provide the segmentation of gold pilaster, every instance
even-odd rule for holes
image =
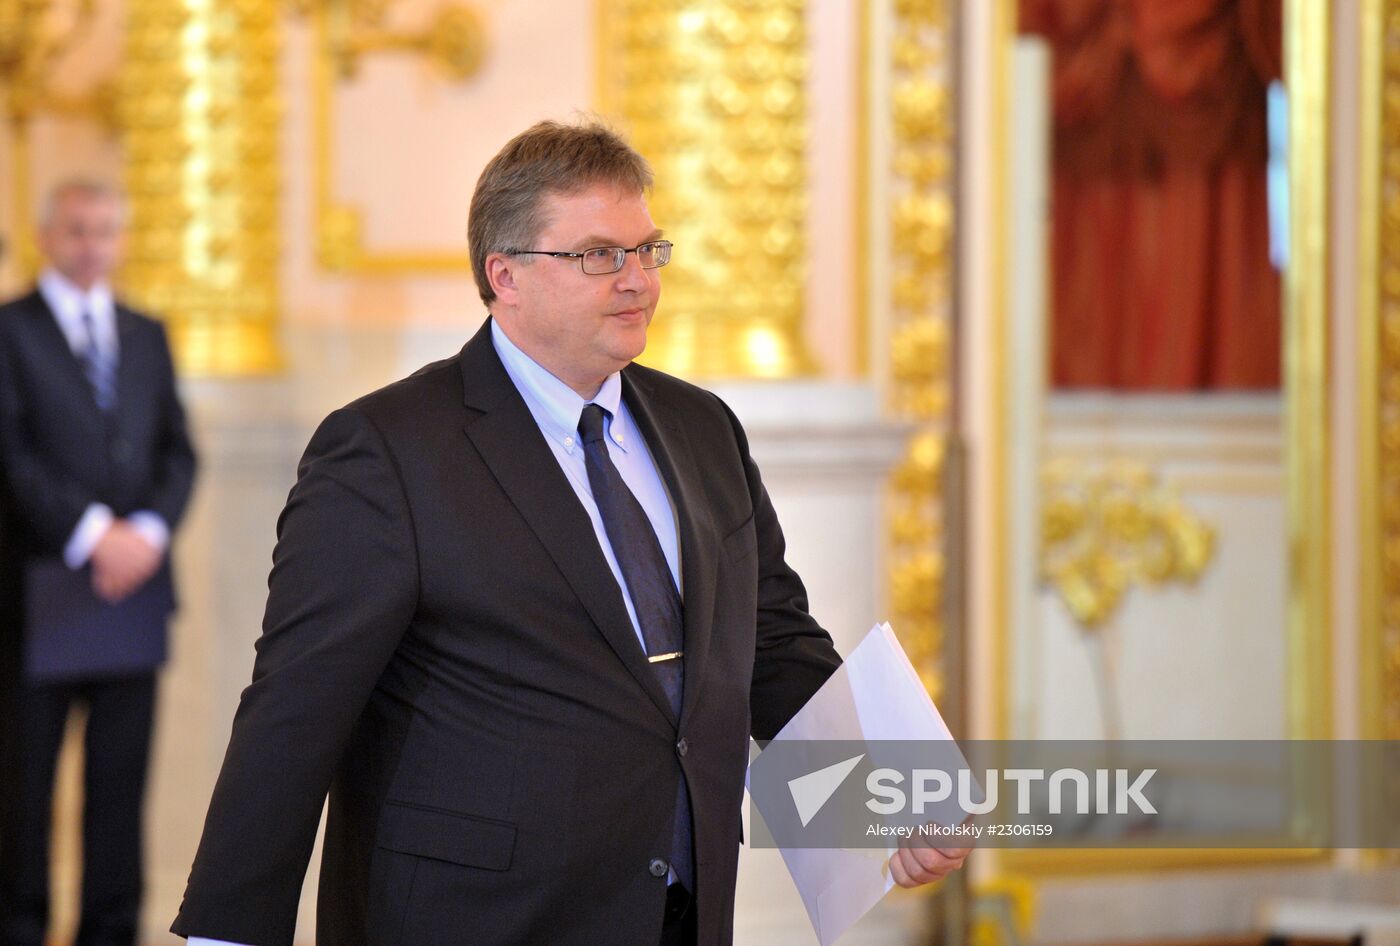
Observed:
[[[128,188],[132,205],[131,240],[123,282],[132,298],[166,318],[182,369],[200,375],[238,376],[276,370],[280,361],[277,342],[279,239],[278,123],[280,110],[277,71],[281,8],[272,0],[129,0],[124,85]]]
[[[1363,542],[1363,603],[1364,737],[1400,740],[1400,0],[1368,0],[1364,7],[1363,41],[1375,47],[1367,49],[1362,144],[1364,165],[1362,207],[1371,210],[1363,222],[1363,298],[1361,430],[1363,482],[1360,514]],[[1392,801],[1400,796],[1400,786],[1390,786]]]
[[[942,694],[943,610],[945,583],[943,469],[949,427],[952,289],[954,280],[954,29],[951,0],[895,0],[893,7],[890,96],[893,154],[889,170],[891,194],[891,332],[892,408],[895,415],[918,425],[891,483],[891,601],[892,621],[935,700]]]
[[[645,363],[691,377],[787,378],[814,372],[803,335],[805,260],[807,105],[804,89],[807,60],[804,0],[697,0],[662,6],[638,0],[600,0],[600,101],[604,112],[623,126],[635,147],[649,158],[658,176],[650,210],[677,248],[677,262],[666,270],[661,314],[652,327]]]
[[[34,237],[30,134],[33,119],[46,115],[94,118],[115,133],[114,97],[109,83],[100,81],[80,95],[56,89],[53,77],[77,44],[91,32],[97,12],[95,0],[79,0],[65,17],[54,18],[48,0],[0,0],[0,112],[10,127],[11,168],[10,195],[15,205],[11,222],[19,271],[26,277],[35,276],[42,262]]]

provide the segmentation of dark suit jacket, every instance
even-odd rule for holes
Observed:
[[[623,370],[624,395],[654,455],[678,513],[684,603],[685,697],[679,722],[646,660],[587,516],[494,351],[487,323],[459,354],[334,412],[312,437],[279,525],[267,610],[251,685],[244,691],[175,932],[266,946],[291,944],[298,896],[327,790],[331,796],[319,893],[318,941],[325,945],[654,944],[659,938],[666,884],[648,866],[669,853],[678,778],[687,779],[693,806],[700,943],[730,942],[748,736],[771,737],[840,664],[829,637],[808,615],[803,584],[784,562],[783,536],[737,420],[713,394],[639,365]]]
[[[191,492],[196,463],[178,394],[165,331],[160,323],[118,304],[115,315],[120,351],[117,375],[117,405],[110,418],[101,414],[81,365],[42,296],[36,291],[0,307],[0,470],[12,515],[4,542],[11,547],[8,581],[17,584],[17,571],[40,559],[57,559],[90,503],[105,502],[118,517],[146,508],[161,515],[174,533]],[[163,625],[139,645],[164,652]],[[132,647],[129,638],[112,636],[111,647]],[[152,580],[168,581],[168,571]]]

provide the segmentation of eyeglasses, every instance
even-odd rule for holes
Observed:
[[[591,275],[607,275],[621,271],[628,253],[636,253],[642,269],[655,269],[669,264],[673,245],[671,241],[661,240],[644,243],[630,249],[619,246],[605,246],[589,248],[580,252],[513,250],[504,251],[512,255],[546,255],[552,257],[578,259],[583,273]]]

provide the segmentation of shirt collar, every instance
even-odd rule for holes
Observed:
[[[606,426],[608,435],[616,446],[625,452],[630,438],[630,420],[622,405],[620,371],[610,374],[592,399],[586,400],[515,345],[493,318],[491,328],[493,345],[515,387],[520,392],[541,430],[547,437],[560,443],[570,455],[580,442],[576,432],[583,407],[593,402],[606,410],[611,417]]]
[[[99,344],[115,347],[116,340],[115,321],[115,302],[109,285],[104,282],[97,283],[87,291],[81,289],[52,267],[48,267],[38,277],[38,289],[55,316],[65,334],[76,347],[87,343],[86,330],[82,324],[83,311],[91,312],[96,328]]]

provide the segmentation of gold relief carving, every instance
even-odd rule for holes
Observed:
[[[1375,515],[1379,520],[1378,534],[1372,534],[1373,554],[1379,558],[1380,601],[1378,611],[1378,704],[1370,708],[1372,737],[1400,740],[1400,0],[1383,0],[1379,63],[1379,141],[1367,142],[1369,148],[1376,148],[1380,190],[1376,321],[1377,336],[1362,342],[1375,348],[1368,356],[1374,362],[1373,389],[1365,395],[1375,401],[1371,414],[1376,426],[1365,435],[1375,439],[1374,458],[1377,479],[1374,512],[1363,509],[1362,516]]]
[[[652,326],[645,362],[668,371],[694,377],[790,378],[815,371],[802,334],[805,274],[807,104],[805,90],[807,56],[804,0],[768,0],[762,4],[698,0],[665,9],[637,0],[604,0],[599,6],[599,92],[603,110],[626,129],[634,146],[649,158],[658,177],[650,208],[677,246],[678,263],[665,272],[664,315]]]
[[[89,36],[97,15],[96,0],[79,0],[68,9],[49,0],[0,0],[0,78],[5,88],[4,102],[10,121],[24,122],[41,113],[97,117],[111,129],[116,127],[115,96],[111,82],[100,81],[84,95],[63,94],[54,88],[51,81],[58,65],[83,40]]]
[[[480,69],[486,54],[486,30],[480,17],[473,9],[462,6],[448,6],[439,10],[429,24],[417,31],[394,30],[386,24],[390,3],[380,0],[341,0],[331,4],[324,48],[333,59],[340,79],[350,79],[357,75],[361,57],[378,52],[407,52],[425,58],[453,80],[465,80],[475,75]]]
[[[61,93],[51,82],[61,63],[91,33],[97,13],[95,0],[78,0],[66,10],[49,0],[0,0],[0,105],[11,127],[11,163],[14,169],[10,187],[15,210],[12,225],[15,232],[20,270],[29,274],[37,272],[41,260],[34,241],[31,214],[33,199],[30,170],[29,126],[33,119],[44,114],[94,119],[115,134],[119,125],[115,82],[101,78],[82,94]]]
[[[388,52],[406,52],[425,58],[452,81],[466,81],[480,72],[487,52],[487,27],[474,8],[453,4],[440,9],[429,24],[419,31],[394,30],[386,24],[391,2],[381,0],[300,0],[298,7],[312,16],[316,38],[316,60],[313,70],[313,173],[316,197],[316,255],[322,267],[333,272],[362,274],[471,273],[471,262],[467,250],[441,251],[436,250],[372,251],[364,245],[363,210],[337,199],[334,192],[334,95],[337,82],[353,80],[365,55]]]
[[[281,6],[274,0],[128,0],[125,61],[122,74],[128,187],[132,212],[130,247],[123,277],[132,297],[167,318],[173,343],[185,371],[200,375],[247,375],[273,371],[281,364],[276,339],[278,302],[279,228],[278,138],[280,114],[277,81]]]
[[[945,580],[943,473],[950,410],[951,306],[955,228],[953,159],[954,137],[952,29],[950,0],[897,0],[893,5],[890,100],[886,103],[893,131],[890,167],[891,219],[891,410],[899,418],[915,422],[916,429],[890,482],[891,596],[892,619],[930,693],[938,700],[943,690],[943,612]]]
[[[1173,582],[1194,583],[1213,559],[1216,530],[1184,505],[1174,491],[1163,486],[1155,473],[1139,463],[1125,462],[1090,471],[1080,464],[1059,458],[1048,461],[1041,475],[1042,517],[1041,577],[1056,589],[1070,614],[1086,631],[1099,628],[1114,615],[1132,585],[1154,586]]]

